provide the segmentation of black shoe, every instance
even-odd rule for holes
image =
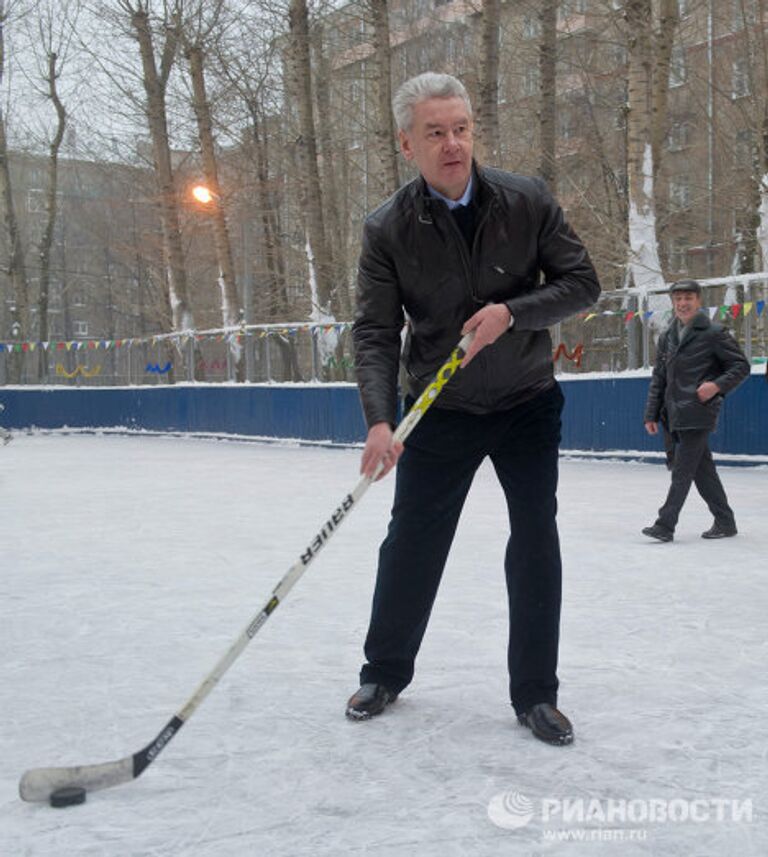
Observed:
[[[642,533],[647,536],[662,542],[672,542],[674,537],[673,532],[659,524],[652,524],[654,525],[642,529]]]
[[[710,528],[702,533],[701,537],[705,539],[716,539],[732,537],[736,535],[738,531],[735,525],[726,526],[715,522]]]
[[[572,725],[566,716],[552,704],[544,702],[534,705],[527,711],[517,716],[520,724],[531,729],[536,738],[550,744],[560,746],[572,743],[574,738]]]
[[[359,689],[348,701],[345,714],[349,718],[355,720],[366,720],[382,713],[386,707],[397,699],[397,695],[383,685],[375,683],[365,683]]]

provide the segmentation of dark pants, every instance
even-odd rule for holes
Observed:
[[[708,444],[709,430],[682,430],[671,433],[665,433],[665,441],[671,466],[671,483],[665,503],[660,509],[656,523],[672,531],[676,528],[680,513],[693,482],[718,524],[727,529],[735,527],[735,518],[716,470]]]
[[[382,683],[397,694],[412,681],[416,656],[423,638],[459,517],[475,472],[486,456],[490,457],[506,497],[510,528],[505,564],[510,623],[508,653],[511,701],[518,713],[539,702],[557,703],[557,664],[561,594],[561,562],[556,518],[560,416],[564,400],[558,385],[511,410],[485,415],[430,409],[410,437],[397,466],[395,496],[388,533],[381,547],[371,621],[365,645],[366,663],[361,670],[361,682]],[[485,546],[477,544],[477,554],[482,557]]]

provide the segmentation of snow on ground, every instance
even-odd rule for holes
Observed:
[[[354,690],[371,595],[376,550],[386,525],[393,480],[375,486],[184,729],[138,781],[89,795],[85,805],[62,810],[19,800],[18,777],[29,767],[103,762],[133,753],[154,737],[265,602],[271,590],[357,478],[358,451],[187,439],[19,434],[1,453],[0,706],[2,713],[2,766],[0,770],[0,854],[10,857],[249,857],[519,855],[763,855],[768,854],[766,712],[768,533],[765,526],[766,468],[724,468],[722,474],[742,531],[737,539],[706,543],[698,534],[711,523],[699,497],[689,499],[674,544],[649,543],[638,530],[651,521],[668,483],[660,465],[564,460],[560,519],[565,565],[560,704],[575,723],[577,741],[570,748],[550,748],[516,725],[505,697],[504,509],[491,469],[481,468],[469,499],[412,686],[381,718],[354,724],[342,717],[345,699]]]

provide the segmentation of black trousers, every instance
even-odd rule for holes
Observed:
[[[475,472],[486,456],[490,457],[506,497],[510,530],[505,559],[505,569],[509,609],[508,663],[511,701],[518,713],[539,702],[557,703],[557,665],[561,595],[561,561],[556,518],[557,508],[558,454],[563,396],[557,385],[511,410],[485,415],[430,409],[410,437],[397,466],[394,504],[387,536],[381,546],[371,619],[364,650],[367,661],[361,671],[361,682],[378,682],[398,693],[412,681],[415,659],[424,635],[460,514]],[[478,557],[483,555],[484,545],[477,544]]]
[[[708,443],[709,437],[709,430],[682,430],[672,433],[665,432],[665,442],[671,467],[671,483],[666,500],[660,509],[656,523],[674,532],[680,514],[693,482],[717,523],[726,528],[731,528],[735,526],[734,514],[728,502],[725,491],[717,473]]]

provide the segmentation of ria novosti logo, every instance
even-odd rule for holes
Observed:
[[[562,798],[544,797],[535,803],[520,792],[509,790],[494,795],[489,802],[487,812],[489,819],[498,827],[511,830],[526,827],[535,816],[546,824],[614,827],[620,824],[644,825],[717,822],[722,823],[751,823],[753,819],[753,803],[751,799],[737,799],[717,797],[689,799],[683,798],[646,798],[636,799],[614,798]]]
[[[532,801],[524,795],[515,791],[508,791],[497,794],[490,799],[487,811],[489,819],[498,827],[511,830],[523,827],[530,822],[534,814],[534,806]]]

